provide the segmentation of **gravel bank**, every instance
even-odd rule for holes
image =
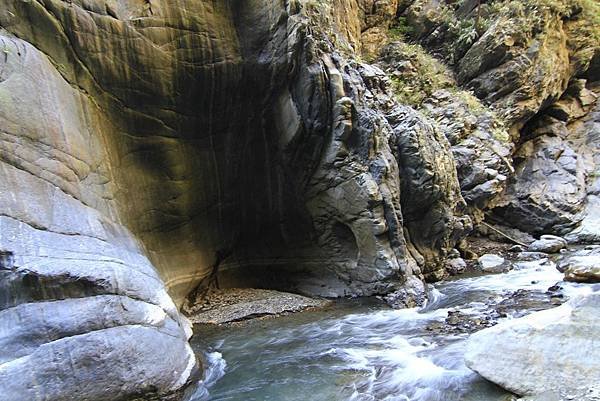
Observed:
[[[191,307],[185,308],[184,312],[194,324],[222,324],[268,316],[273,316],[297,312],[311,308],[327,306],[331,301],[320,299],[310,298],[295,294],[271,290],[244,288],[225,289],[213,290]]]

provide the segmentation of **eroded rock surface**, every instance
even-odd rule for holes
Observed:
[[[193,304],[188,306],[184,306],[183,311],[193,324],[221,324],[237,322],[262,317],[275,316],[302,311],[307,309],[327,306],[331,302],[323,299],[308,298],[304,296],[272,290],[256,289],[245,289],[231,288],[220,290],[212,290],[206,293]]]
[[[1,400],[62,399],[119,400],[148,393],[160,396],[181,389],[198,367],[188,345],[189,325],[177,310],[201,286],[264,287],[328,296],[383,295],[395,307],[415,306],[425,303],[425,280],[436,281],[463,267],[453,248],[468,256],[463,239],[486,214],[530,233],[557,232],[572,242],[595,242],[598,238],[598,89],[600,55],[586,7],[560,1],[554,6],[513,2],[496,9],[486,1],[478,14],[475,2],[333,0],[329,2],[248,0],[206,1],[4,0],[0,12],[0,304],[0,374]],[[403,16],[413,25],[411,36],[451,65],[438,88],[425,81],[409,106],[398,93],[402,81],[420,76],[433,57],[404,57],[407,47],[389,42],[388,52],[378,53]],[[463,28],[481,14],[481,26]]]
[[[383,71],[355,61],[347,49],[361,44],[354,34],[364,27],[386,26],[385,16],[394,14],[395,3],[382,8],[348,0],[326,10],[299,2],[238,1],[212,2],[63,1],[29,2],[6,0],[0,13],[2,54],[0,58],[0,224],[0,251],[11,256],[2,262],[2,339],[5,354],[0,370],[4,399],[122,399],[146,393],[162,395],[182,388],[197,365],[187,343],[190,327],[177,311],[186,296],[206,277],[215,277],[224,285],[281,287],[329,296],[382,294],[406,290],[419,299],[424,299],[423,277],[443,277],[445,255],[470,228],[447,140],[419,113],[394,101]],[[49,329],[24,340],[12,324],[20,316],[29,326]],[[335,40],[320,18],[330,18],[346,33]],[[342,16],[345,9],[358,12],[351,20]],[[43,318],[53,312],[64,322]],[[80,309],[87,316],[66,318]]]

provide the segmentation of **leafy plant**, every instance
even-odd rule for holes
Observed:
[[[399,40],[405,41],[412,33],[413,29],[408,23],[406,17],[398,17],[390,27],[388,31],[388,35],[390,39],[394,41]]]

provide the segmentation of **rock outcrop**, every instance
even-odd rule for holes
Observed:
[[[597,146],[594,107],[597,97],[596,82],[600,79],[597,66],[600,55],[597,4],[586,1],[538,1],[442,2],[426,0],[400,1],[399,12],[403,30],[412,38],[451,65],[461,86],[471,89],[484,105],[492,108],[508,132],[512,142],[495,154],[508,162],[504,172],[493,165],[479,164],[472,155],[467,166],[481,166],[507,179],[503,182],[488,181],[482,189],[471,194],[462,191],[468,203],[482,204],[478,198],[488,201],[483,211],[495,210],[490,218],[535,234],[547,232],[564,235],[575,229],[570,241],[591,242],[596,236],[597,226],[593,211],[596,206],[594,172],[596,168],[593,155],[597,153]],[[463,188],[470,184],[465,175],[458,174]],[[462,154],[455,152],[460,171]]]
[[[486,378],[519,395],[535,395],[552,393],[564,397],[577,392],[584,392],[596,383],[596,379],[600,373],[600,355],[597,345],[598,322],[597,318],[600,305],[600,293],[596,291],[591,294],[572,300],[565,304],[553,309],[537,312],[521,318],[504,322],[471,335],[468,342],[465,360],[468,366]]]
[[[190,326],[178,311],[183,303],[211,285],[276,289],[326,296],[384,295],[394,306],[414,306],[425,302],[425,280],[434,281],[465,268],[455,248],[469,257],[464,239],[486,216],[533,234],[563,234],[570,242],[593,242],[598,240],[598,89],[600,54],[588,5],[559,1],[553,6],[540,2],[461,2],[418,0],[245,1],[151,0],[4,0],[0,12],[0,342],[1,400],[60,399],[119,399],[148,394],[159,396],[182,389],[199,367],[188,345]],[[406,45],[396,33],[410,34],[420,44]],[[451,68],[426,53],[426,49],[442,58]]]
[[[443,277],[445,255],[470,229],[448,141],[421,113],[394,101],[385,72],[354,60],[361,26],[385,26],[394,2],[382,9],[349,0],[332,7],[306,2],[102,1],[28,1],[6,0],[0,13],[0,140],[0,207],[2,266],[1,342],[5,347],[0,369],[1,399],[121,399],[144,394],[164,395],[182,388],[198,367],[186,341],[191,331],[177,310],[187,295],[208,278],[221,284],[283,288],[328,296],[386,294],[397,291],[411,293],[411,302],[425,300],[423,278]],[[335,22],[343,34],[330,32],[322,19]],[[343,16],[343,9],[359,10],[350,20]],[[22,327],[37,328],[23,338]],[[12,323],[20,319],[26,322],[21,328]]]

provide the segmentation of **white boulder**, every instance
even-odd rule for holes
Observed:
[[[485,254],[478,258],[479,265],[482,271],[489,273],[501,273],[506,272],[513,269],[513,267],[511,263],[502,257],[494,254]]]
[[[534,395],[552,392],[559,394],[587,388],[600,380],[600,288],[596,287],[596,292],[572,300],[554,309],[537,312],[519,319],[511,320],[473,334],[468,340],[465,358],[467,366],[485,378],[518,395]]]

